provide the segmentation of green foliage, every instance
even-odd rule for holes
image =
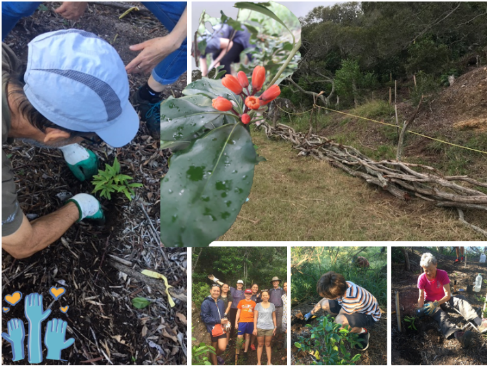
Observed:
[[[105,170],[99,170],[97,175],[93,176],[93,180],[92,182],[94,186],[93,193],[100,191],[100,197],[104,197],[110,200],[111,198],[111,194],[117,192],[123,192],[129,200],[132,200],[132,196],[134,195],[134,188],[140,187],[144,186],[140,183],[129,183],[133,178],[127,175],[120,174],[120,165],[116,157],[115,158],[113,165],[105,164]]]
[[[406,65],[406,71],[411,74],[414,74],[420,71],[430,74],[435,74],[439,71],[438,65],[444,65],[448,60],[448,47],[444,44],[436,44],[431,37],[428,37],[412,44],[408,51],[409,55],[408,61]]]
[[[373,100],[362,105],[350,111],[350,114],[357,115],[362,117],[374,119],[381,118],[385,118],[394,116],[394,107],[387,102],[382,100]]]
[[[334,271],[343,275],[347,281],[350,281],[364,288],[375,296],[381,307],[385,308],[387,303],[387,276],[384,270],[387,262],[387,256],[385,251],[381,253],[381,247],[366,247],[363,251],[361,247],[294,247],[292,250],[292,303],[294,304],[319,298],[316,292],[316,284],[321,275],[329,271]],[[352,259],[357,255],[366,257],[370,264],[370,268],[359,268],[352,264]],[[294,266],[304,259],[308,259],[299,266]]]
[[[417,331],[415,324],[416,317],[413,317],[405,316],[404,319],[405,322],[409,323],[408,328],[408,329]]]
[[[211,362],[208,356],[209,353],[216,354],[215,349],[214,347],[206,345],[206,344],[202,342],[198,345],[193,345],[192,348],[192,365],[211,365]],[[193,342],[197,340],[194,337],[192,338]]]
[[[270,281],[272,277],[277,276],[282,280],[281,285],[286,281],[287,275],[287,252],[285,247],[211,247],[207,248],[192,249],[192,263],[196,265],[193,270],[192,300],[199,309],[205,297],[209,296],[210,286],[211,282],[207,276],[212,274],[221,281],[235,288],[237,280],[244,280],[244,288],[249,288],[253,283],[257,283],[260,289],[269,288],[273,287]]]
[[[346,346],[348,342],[350,347],[354,347],[358,342],[358,335],[349,331],[349,327],[345,326],[342,330],[340,324],[334,323],[334,318],[329,315],[325,317],[320,317],[317,322],[318,326],[306,325],[309,329],[311,337],[300,337],[294,345],[301,350],[312,354],[315,359],[312,364],[319,365],[351,365],[356,363],[360,358],[360,353],[352,357],[350,352]]]
[[[203,282],[195,282],[198,280],[193,275],[192,296],[193,302],[197,308],[200,308],[202,303],[204,299],[210,295],[210,290],[211,288],[207,281],[206,282],[204,277],[202,280],[199,280]]]
[[[335,79],[335,85],[337,90],[337,94],[346,98],[353,98],[356,94],[356,89],[353,87],[354,83],[357,88],[360,83],[362,76],[358,62],[355,60],[343,60],[341,68],[336,72]]]
[[[433,75],[420,71],[416,76],[417,87],[413,86],[410,94],[411,100],[413,105],[418,105],[422,95],[423,97],[423,103],[432,100],[438,94],[440,86],[437,80]]]
[[[139,297],[137,297],[132,299],[132,303],[134,307],[138,309],[142,309],[148,306],[151,302],[151,301],[145,298]]]

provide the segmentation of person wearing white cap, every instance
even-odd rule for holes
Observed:
[[[43,34],[33,39],[28,45],[28,59],[26,72],[22,74],[22,65],[11,49],[2,43],[2,143],[7,143],[16,137],[40,147],[61,147],[70,167],[77,174],[90,174],[79,161],[94,159],[87,150],[78,145],[71,145],[86,140],[93,141],[99,137],[112,147],[120,147],[130,142],[138,132],[139,122],[137,114],[129,101],[129,90],[128,77],[123,63],[115,49],[105,41],[91,33],[74,29],[68,29]],[[100,204],[95,197],[83,193],[73,196],[64,207],[50,214],[30,222],[23,213],[17,199],[17,190],[11,165],[6,155],[2,151],[2,248],[16,258],[26,258],[54,242],[74,223],[86,218],[100,220],[104,218]]]
[[[131,102],[139,113],[142,121],[146,122],[150,132],[160,134],[160,105],[162,98],[162,93],[166,85],[173,84],[187,69],[187,19],[186,2],[178,2],[167,1],[163,2],[141,2],[145,7],[151,11],[170,33],[163,37],[157,37],[129,47],[133,51],[141,51],[125,68],[128,74],[140,73],[152,73],[147,82],[131,95]],[[37,2],[2,2],[2,41],[21,18],[32,15],[41,3]],[[88,6],[88,2],[65,2],[54,11],[67,19],[76,20],[83,14]]]

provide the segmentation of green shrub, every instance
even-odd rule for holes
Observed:
[[[348,365],[355,364],[360,358],[360,354],[351,357],[351,353],[346,349],[345,342],[349,343],[350,347],[354,347],[358,342],[358,334],[351,333],[346,325],[342,330],[340,324],[334,323],[334,318],[329,315],[325,317],[319,317],[317,327],[310,324],[305,325],[310,329],[311,337],[300,337],[298,342],[294,344],[297,348],[303,351],[308,352],[313,355],[316,360],[312,364],[319,365]]]
[[[212,353],[215,354],[215,348],[211,346],[209,346],[202,342],[198,345],[193,346],[192,349],[192,365],[211,365],[211,361],[210,361],[208,353]],[[196,342],[196,338],[193,337],[192,340]]]
[[[193,301],[198,308],[200,308],[202,303],[204,299],[210,295],[209,290],[210,292],[210,286],[206,283],[201,283],[203,282],[198,283],[194,282],[192,286],[192,297]]]
[[[367,118],[379,118],[390,117],[394,115],[394,106],[385,101],[381,100],[373,100],[358,107],[350,111],[350,113],[356,115]]]
[[[113,165],[105,164],[105,170],[99,170],[97,175],[94,175],[92,182],[94,186],[92,193],[100,192],[100,197],[104,197],[110,200],[112,193],[123,192],[129,200],[132,200],[132,196],[135,194],[133,189],[144,186],[140,183],[129,183],[133,178],[127,175],[120,174],[121,167],[116,156]]]

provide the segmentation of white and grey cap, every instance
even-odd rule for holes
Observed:
[[[237,284],[243,284],[245,283],[241,280],[239,280],[238,279]]]
[[[55,124],[68,129],[81,132],[94,132],[108,144],[114,147],[120,147],[130,142],[136,135],[139,125],[139,118],[129,100],[129,83],[124,64],[116,50],[107,42],[92,33],[75,29],[69,29],[45,33],[34,38],[28,45],[28,63],[24,79],[25,83],[24,90],[29,101],[42,115]]]

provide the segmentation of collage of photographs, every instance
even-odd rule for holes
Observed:
[[[285,365],[450,365],[461,364],[484,365],[487,357],[487,312],[485,292],[486,246],[453,247],[437,246],[412,247],[356,246],[301,246],[290,248],[290,272],[286,263],[285,247],[225,247],[192,249],[192,364]],[[388,341],[392,349],[388,360]],[[253,318],[247,315],[252,308]],[[388,272],[388,258],[392,271]],[[391,286],[388,291],[388,273]]]

